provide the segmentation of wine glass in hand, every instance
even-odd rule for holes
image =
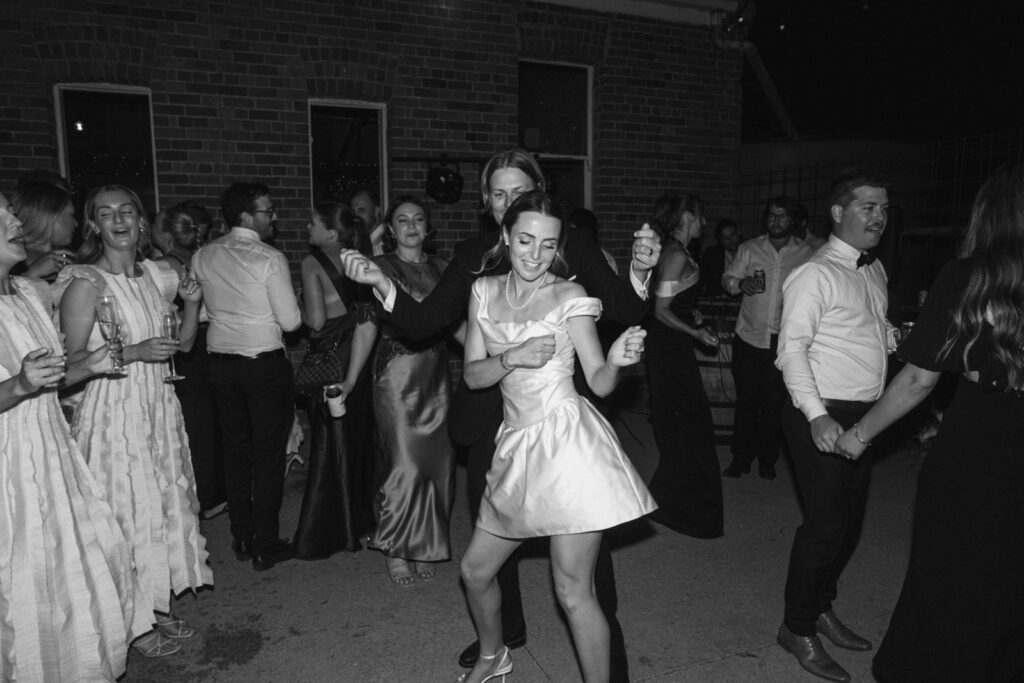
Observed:
[[[179,340],[179,324],[177,314],[172,311],[164,314],[162,320],[162,336],[175,340]],[[183,379],[185,377],[176,373],[173,353],[169,358],[170,366],[170,375],[164,377],[164,382],[169,383]]]
[[[110,295],[97,296],[96,315],[101,334],[108,345],[112,363],[108,374],[120,376],[126,375],[123,365],[123,343],[115,298]]]

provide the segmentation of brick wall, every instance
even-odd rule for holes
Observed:
[[[19,173],[32,168],[59,169],[52,86],[56,83],[109,83],[151,87],[159,191],[162,205],[195,198],[213,209],[220,191],[234,180],[261,179],[270,186],[280,214],[278,244],[296,264],[305,250],[305,228],[309,203],[308,97],[345,98],[387,103],[390,194],[422,191],[428,164],[396,160],[411,156],[451,156],[480,161],[517,143],[517,61],[521,56],[594,66],[594,209],[602,223],[603,240],[624,263],[632,230],[647,217],[654,198],[665,190],[698,192],[705,200],[710,223],[736,206],[740,125],[740,55],[715,51],[705,28],[508,0],[303,0],[234,1],[148,0],[93,2],[7,0],[0,11],[0,191],[9,191]],[[443,250],[476,230],[477,165],[461,165],[467,183],[459,205],[432,207]]]

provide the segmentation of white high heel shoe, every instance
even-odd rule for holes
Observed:
[[[499,658],[501,658],[497,667],[491,674],[482,679],[480,683],[486,683],[500,676],[501,683],[505,683],[507,674],[511,673],[513,669],[513,664],[509,648],[504,646],[503,651],[488,656],[480,654],[479,659],[489,661]],[[470,673],[463,673],[454,683],[464,683]]]

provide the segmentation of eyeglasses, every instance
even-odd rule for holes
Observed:
[[[276,213],[276,208],[272,206],[266,209],[255,209],[252,213],[264,213],[272,215]]]

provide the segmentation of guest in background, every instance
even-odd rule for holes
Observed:
[[[296,330],[302,322],[285,254],[264,243],[274,236],[276,213],[267,187],[260,183],[235,183],[221,196],[221,210],[225,223],[232,226],[228,234],[202,247],[193,257],[193,274],[203,286],[210,323],[207,340],[210,358],[210,381],[219,409],[233,550],[238,561],[251,560],[255,570],[264,571],[294,556],[291,545],[279,537],[279,513],[283,495],[286,449],[294,418],[292,391],[292,366],[284,351],[283,332]]]
[[[808,260],[814,250],[792,234],[794,202],[789,197],[777,196],[765,204],[762,217],[765,234],[739,244],[736,256],[721,279],[723,289],[734,295],[743,294],[733,341],[733,373],[736,389],[735,415],[731,463],[722,473],[727,477],[736,478],[750,471],[751,464],[756,458],[760,477],[774,480],[781,441],[780,413],[785,396],[782,374],[775,366],[783,301],[782,289],[784,280],[795,268]]]
[[[795,203],[793,210],[793,234],[798,238],[803,240],[811,249],[815,251],[825,243],[827,237],[821,237],[813,231],[809,219],[809,213],[805,205],[801,203]]]
[[[386,227],[382,217],[379,194],[376,188],[366,184],[358,184],[348,188],[344,193],[343,202],[349,205],[356,214],[363,221],[369,235],[373,256],[378,256],[384,253],[384,245],[383,241]]]
[[[199,322],[194,344],[188,352],[181,350],[175,354],[175,368],[183,378],[173,384],[181,405],[188,437],[199,502],[201,519],[210,519],[224,513],[227,509],[222,449],[217,405],[209,379],[210,363],[207,347],[208,322]],[[162,212],[153,235],[163,246],[164,257],[159,260],[169,265],[182,280],[188,275],[193,254],[202,245],[209,230],[210,216],[203,207],[191,202],[183,202]]]
[[[718,338],[694,320],[693,311],[701,277],[700,268],[685,247],[701,235],[704,223],[701,199],[693,195],[668,194],[658,197],[650,224],[662,238],[662,255],[655,277],[653,317],[648,323],[646,368],[650,393],[652,423],[659,452],[658,466],[649,483],[649,488],[659,507],[649,518],[674,530],[696,538],[708,539],[722,537],[724,524],[721,480],[714,438],[712,415],[694,353],[693,341],[712,347],[718,346]]]
[[[844,430],[853,428],[883,392],[888,355],[895,343],[887,318],[887,279],[883,265],[868,256],[867,251],[877,246],[885,230],[888,210],[887,180],[876,172],[851,168],[834,182],[830,195],[830,212],[835,228],[829,242],[789,275],[783,286],[784,305],[778,345],[778,363],[792,401],[784,404],[782,419],[803,511],[803,524],[796,530],[786,579],[784,621],[778,632],[778,642],[808,672],[833,681],[850,681],[850,675],[826,652],[818,635],[823,635],[840,648],[862,651],[871,649],[871,643],[844,625],[832,609],[838,593],[838,581],[857,544],[865,510],[871,467],[870,453],[855,463],[835,455],[836,441]]]
[[[14,266],[25,259],[26,251],[20,223],[0,194],[0,444],[0,529],[0,634],[0,676],[5,680],[49,682],[70,681],[113,681],[125,672],[128,642],[152,629],[152,610],[137,589],[130,548],[108,504],[104,502],[78,446],[72,438],[57,399],[57,386],[74,383],[106,371],[111,366],[107,347],[102,344],[66,367],[62,343],[52,321],[53,303],[49,287],[37,281],[10,275]]]
[[[69,362],[77,362],[103,343],[96,313],[98,296],[113,295],[118,312],[125,376],[99,376],[87,384],[70,426],[107,503],[111,506],[131,547],[141,589],[140,607],[156,611],[157,631],[134,644],[146,656],[160,656],[181,649],[174,639],[188,638],[196,631],[170,612],[170,597],[214,582],[196,515],[198,508],[187,437],[180,405],[171,385],[163,380],[170,370],[166,362],[179,347],[179,342],[164,335],[163,320],[176,294],[186,303],[180,331],[181,348],[190,349],[196,333],[201,293],[194,280],[180,281],[170,267],[140,258],[145,220],[141,201],[133,191],[117,184],[94,188],[85,203],[86,235],[75,265],[62,269],[54,288],[60,296],[60,323],[66,338]]]
[[[330,417],[322,392],[318,389],[310,398],[309,413],[311,433],[307,481],[297,528],[293,540],[296,557],[306,560],[322,559],[342,550],[354,552],[360,549],[360,539],[369,535],[374,529],[373,496],[378,482],[368,361],[378,333],[369,291],[343,276],[339,259],[340,249],[354,249],[370,255],[369,239],[363,221],[347,206],[337,202],[322,202],[314,207],[307,229],[313,253],[304,257],[301,267],[303,285],[302,302],[303,321],[310,330],[310,353],[333,348],[341,361],[343,377],[339,378],[347,413],[339,419]]]
[[[899,349],[907,363],[874,406],[837,440],[836,451],[858,460],[879,433],[921,402],[936,384],[942,372],[956,372],[962,377],[921,468],[914,510],[910,560],[902,590],[874,663],[873,674],[884,683],[924,681],[1024,681],[1024,632],[1019,625],[1024,602],[1024,526],[1024,458],[1020,457],[1024,434],[1024,220],[1024,164],[1017,163],[998,169],[978,192],[959,260],[944,265],[932,286],[912,332]]]
[[[720,297],[733,295],[722,288],[722,277],[731,265],[734,259],[740,244],[740,236],[738,227],[735,221],[729,218],[722,218],[715,226],[714,233],[716,244],[705,250],[700,258],[701,292],[703,296]]]
[[[569,226],[571,230],[578,230],[589,237],[597,245],[609,266],[617,276],[619,273],[619,268],[613,256],[601,245],[599,235],[599,228],[596,215],[590,210],[583,208],[578,208],[571,212],[568,219]]]
[[[435,576],[434,563],[450,560],[449,525],[454,489],[454,453],[447,426],[451,384],[445,333],[414,342],[402,337],[398,329],[384,321],[374,363],[373,403],[382,452],[390,470],[377,497],[378,526],[369,544],[385,553],[388,577],[398,585],[410,585],[416,578],[429,579]],[[427,252],[436,233],[424,201],[413,196],[403,194],[392,201],[385,216],[385,243],[387,252],[375,261],[389,279],[417,301],[422,301],[435,287],[448,263],[440,257]]]
[[[61,268],[73,262],[74,254],[67,248],[71,243],[77,224],[72,196],[67,190],[60,186],[47,182],[35,181],[20,183],[13,197],[13,208],[21,223],[27,257],[24,265],[17,268],[23,275],[53,282]]]

